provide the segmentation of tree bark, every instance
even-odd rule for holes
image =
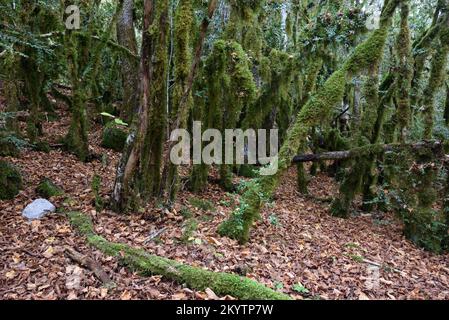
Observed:
[[[387,152],[391,152],[399,150],[402,148],[410,148],[416,152],[420,150],[431,148],[437,154],[441,154],[443,144],[439,141],[424,141],[411,144],[388,144],[384,145],[380,144],[370,145],[350,150],[344,151],[327,152],[319,154],[304,154],[295,156],[292,162],[295,163],[299,163],[323,161],[339,160],[343,160],[350,159],[361,156],[365,156],[371,154],[381,154]]]
[[[144,5],[144,14],[140,68],[139,74],[140,78],[139,93],[140,97],[139,104],[138,119],[134,119],[133,128],[127,142],[120,162],[118,168],[112,197],[113,207],[116,211],[126,211],[135,206],[135,187],[132,175],[137,169],[143,143],[149,124],[149,96],[150,78],[151,72],[150,68],[151,62],[151,37],[148,30],[153,20],[154,5],[153,0],[145,0]]]
[[[134,113],[137,112],[138,106],[138,79],[139,65],[138,61],[131,56],[127,55],[122,55],[121,62],[121,67],[123,90],[123,103],[121,113],[121,118],[125,120],[126,122],[131,123]],[[138,51],[134,27],[133,8],[134,10],[134,0],[123,0],[123,6],[119,14],[116,26],[117,30],[117,40],[119,45],[128,49],[132,54],[137,55]]]

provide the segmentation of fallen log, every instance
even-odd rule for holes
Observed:
[[[380,144],[376,145],[369,145],[346,151],[340,151],[328,152],[317,154],[304,154],[295,156],[292,162],[295,163],[311,162],[331,160],[344,160],[354,158],[360,156],[364,156],[380,154],[388,152],[399,151],[408,148],[415,152],[425,149],[430,149],[437,155],[444,156],[443,147],[443,143],[440,141],[423,141],[413,144],[390,144],[384,145]]]
[[[77,228],[80,233],[87,238],[88,243],[105,254],[119,259],[122,264],[145,276],[160,275],[179,284],[184,284],[191,289],[204,291],[208,288],[220,295],[229,295],[244,300],[288,300],[292,299],[288,295],[277,292],[251,279],[228,273],[214,272],[183,264],[173,260],[151,254],[142,249],[135,248],[125,244],[109,242],[109,241],[95,233],[92,221],[87,215],[77,212],[72,212],[67,214],[72,225]]]
[[[65,252],[68,257],[82,266],[91,270],[98,279],[102,282],[104,286],[111,288],[112,287],[116,287],[114,283],[108,275],[103,269],[98,262],[89,257],[82,254],[69,247],[65,247]]]

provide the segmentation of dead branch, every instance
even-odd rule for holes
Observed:
[[[369,145],[362,147],[346,151],[341,151],[327,152],[319,154],[304,154],[295,156],[292,162],[295,163],[311,162],[331,160],[344,160],[354,158],[358,156],[366,156],[370,154],[379,154],[387,152],[397,151],[402,150],[405,148],[410,148],[414,151],[417,151],[428,148],[433,150],[436,155],[443,155],[442,150],[443,144],[439,141],[424,141],[416,143],[405,145],[398,144],[378,145]]]
[[[69,247],[65,247],[65,252],[68,257],[82,266],[91,270],[98,279],[106,286],[111,287],[115,286],[114,282],[110,278],[106,272],[103,269],[98,262],[89,257],[82,254]]]

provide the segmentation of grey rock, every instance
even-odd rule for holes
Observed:
[[[56,207],[46,199],[37,199],[31,203],[23,210],[22,215],[27,218],[31,220],[41,219],[43,217],[48,213],[52,213],[56,211]]]

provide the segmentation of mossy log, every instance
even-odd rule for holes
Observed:
[[[374,155],[388,152],[399,151],[404,148],[409,148],[414,151],[417,151],[425,149],[430,149],[434,150],[436,154],[440,154],[443,146],[442,142],[438,141],[424,141],[411,144],[381,144],[369,145],[358,148],[355,148],[351,150],[343,151],[328,152],[317,154],[305,154],[294,156],[293,163],[315,162],[319,161],[342,160],[350,159],[362,156]]]
[[[168,279],[187,286],[192,289],[199,290],[211,289],[218,295],[229,295],[244,300],[288,300],[292,299],[288,295],[277,292],[253,280],[236,275],[209,271],[179,263],[179,262],[158,256],[152,255],[141,249],[134,248],[125,244],[110,242],[95,233],[93,224],[90,218],[84,214],[76,212],[67,213],[71,223],[82,235],[86,236],[89,244],[107,255],[118,258],[126,266],[144,275],[161,275]]]

